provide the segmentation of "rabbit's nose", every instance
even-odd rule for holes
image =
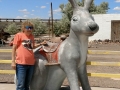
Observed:
[[[89,24],[88,25],[91,30],[92,31],[97,30],[95,29],[99,26],[94,22],[89,22]]]

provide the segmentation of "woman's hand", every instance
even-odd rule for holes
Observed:
[[[45,41],[42,42],[37,44],[34,45],[36,46],[33,46],[33,50],[34,49],[42,45],[47,45],[47,42]]]
[[[44,39],[44,41],[39,44],[43,45],[47,44],[47,43]]]
[[[16,62],[14,61],[12,61],[11,65],[12,69],[16,70]]]

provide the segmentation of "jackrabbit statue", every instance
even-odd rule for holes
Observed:
[[[73,8],[73,15],[71,19],[71,24],[69,37],[61,44],[58,53],[58,62],[61,64],[57,65],[49,66],[45,66],[45,63],[47,63],[47,61],[43,56],[39,54],[39,48],[38,48],[34,51],[36,59],[35,71],[33,77],[32,81],[30,86],[31,90],[62,90],[60,88],[65,78],[67,77],[70,86],[70,90],[80,90],[79,84],[78,81],[80,82],[83,90],[91,90],[91,88],[89,84],[86,67],[87,56],[88,46],[88,37],[94,35],[99,29],[99,27],[95,22],[92,16],[89,12],[90,5],[91,5],[93,0],[84,0],[84,7],[81,7],[78,5],[76,0],[69,0]]]
[[[86,67],[87,56],[88,44],[88,37],[93,35],[98,31],[99,27],[96,23],[95,23],[93,18],[89,12],[89,9],[91,4],[93,0],[85,0],[84,5],[84,7],[79,7],[76,1],[74,0],[69,0],[73,8],[73,15],[71,21],[71,27],[69,36],[66,40],[65,43],[64,41],[60,47],[59,54],[59,60],[61,64],[61,66],[65,72],[67,76],[70,85],[70,89],[73,90],[79,90],[78,79],[81,83],[83,90],[91,90],[88,79]]]

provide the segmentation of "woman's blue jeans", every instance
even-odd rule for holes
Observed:
[[[34,69],[34,65],[23,65],[17,64],[16,67],[16,71],[17,81],[17,85],[16,90],[29,90],[29,87],[30,83],[33,73]]]

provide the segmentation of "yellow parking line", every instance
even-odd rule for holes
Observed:
[[[86,65],[87,64],[88,65],[92,65],[105,66],[120,66],[120,62],[97,62],[91,61],[87,61]],[[9,64],[11,63],[11,60],[0,60],[0,63]]]
[[[114,74],[102,73],[88,73],[88,76],[94,77],[98,77],[109,78],[120,78],[120,74]]]
[[[103,50],[88,50],[88,54],[120,54],[120,51],[115,51]],[[0,52],[12,52],[12,49],[0,49]]]
[[[12,60],[0,60],[0,63],[7,63],[5,64],[9,63],[7,64],[11,63]]]
[[[115,51],[103,50],[88,50],[88,54],[120,54],[120,51]]]
[[[0,49],[0,52],[12,52],[12,49]]]
[[[87,75],[93,77],[97,77],[110,78],[120,78],[120,74],[114,74],[102,73],[87,73]],[[15,74],[15,70],[0,70],[0,74]]]
[[[107,66],[120,66],[120,62],[97,62],[89,61],[88,60],[87,65],[94,65]]]
[[[0,70],[0,74],[15,74],[15,70]]]

